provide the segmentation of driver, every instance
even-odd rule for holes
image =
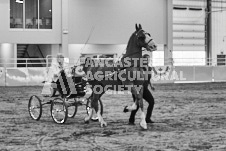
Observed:
[[[147,123],[153,123],[155,122],[151,120],[152,113],[154,106],[154,98],[150,91],[148,87],[150,86],[151,89],[154,90],[156,89],[152,86],[151,80],[150,82],[151,76],[150,74],[148,77],[148,80],[144,82],[143,87],[144,89],[143,94],[143,98],[147,101],[149,105],[147,109],[146,120]],[[137,110],[138,112],[139,107],[137,105],[137,109],[132,111],[129,119],[129,124],[132,124],[133,125],[135,121],[135,117]],[[148,66],[148,65],[150,61],[150,56],[147,54],[143,55],[143,58],[147,58],[148,59],[148,63],[145,65],[144,65],[143,69],[146,71],[151,71],[152,69],[152,67]],[[132,96],[135,101],[135,97],[133,94]]]
[[[57,89],[56,84],[56,83],[60,76],[60,73],[63,69],[66,73],[69,72],[68,69],[68,65],[65,61],[64,56],[60,53],[58,53],[56,57],[57,58],[53,58],[51,66],[47,72],[47,79],[44,85],[44,87],[42,93],[43,94],[48,96],[49,94],[51,97],[55,96],[56,90],[57,92],[56,87]]]

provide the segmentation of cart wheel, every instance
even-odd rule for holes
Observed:
[[[86,107],[87,113],[89,116],[90,112],[91,104],[91,100],[89,97],[87,100]],[[99,99],[98,102],[98,108],[100,111],[101,116],[103,113],[103,105],[101,99]],[[98,119],[97,115],[93,115],[93,118],[92,116],[91,120],[96,121],[98,121]]]
[[[41,117],[42,113],[42,106],[41,101],[38,96],[34,95],[30,97],[28,105],[28,110],[31,117],[33,119],[38,121]]]
[[[68,117],[71,118],[72,118],[76,115],[78,106],[77,102],[76,104],[74,99],[73,102],[70,102],[70,99],[67,104],[68,113]]]
[[[60,124],[62,124],[66,122],[68,115],[68,110],[64,100],[60,98],[54,98],[56,99],[52,100],[51,105],[50,112],[51,110],[51,116],[55,123]]]

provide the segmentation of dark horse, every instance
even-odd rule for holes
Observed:
[[[90,84],[93,91],[92,98],[91,106],[92,110],[90,115],[85,118],[85,122],[88,122],[92,116],[93,112],[96,112],[102,127],[108,125],[103,119],[98,110],[98,100],[108,89],[112,90],[121,91],[118,87],[122,87],[127,90],[131,91],[135,98],[135,103],[131,106],[126,109],[131,110],[136,110],[138,105],[141,109],[141,120],[140,124],[143,129],[147,129],[147,124],[145,120],[145,115],[143,109],[143,85],[145,76],[142,68],[140,64],[141,64],[140,60],[142,60],[142,48],[144,48],[148,51],[154,51],[158,49],[154,41],[151,37],[149,33],[145,32],[142,28],[140,23],[138,27],[136,23],[136,30],[131,36],[127,45],[126,54],[122,57],[121,61],[118,62],[112,66],[107,66],[106,64],[103,66],[96,66],[95,62],[90,58],[87,58],[83,66],[83,70],[85,71],[88,81]],[[135,79],[131,79],[131,75],[135,75]],[[118,78],[112,78],[116,76]]]

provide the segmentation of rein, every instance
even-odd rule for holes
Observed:
[[[106,74],[108,75],[103,75],[103,77],[105,77],[110,76],[123,70],[127,68],[129,68],[133,67],[133,63],[131,66],[132,67],[125,67],[119,68],[116,66],[114,65],[117,63],[114,63],[113,68],[113,69],[112,73]],[[145,49],[140,51],[139,49],[139,51],[135,51],[135,52],[123,55],[121,59],[117,61],[118,62],[125,58],[141,52],[147,49],[145,47]],[[136,36],[142,31],[144,30],[141,29],[135,33]],[[147,44],[148,45],[152,40],[153,39],[150,39]],[[88,80],[85,82],[87,82],[91,81],[89,82],[94,81],[96,80]],[[137,36],[136,38],[138,38]]]
[[[138,52],[135,52],[125,55],[120,59],[122,59],[129,56],[139,53],[141,51],[136,51]],[[142,49],[142,51],[143,51],[143,50]]]

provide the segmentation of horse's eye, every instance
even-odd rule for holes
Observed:
[[[151,37],[151,36],[148,32],[147,34]]]

